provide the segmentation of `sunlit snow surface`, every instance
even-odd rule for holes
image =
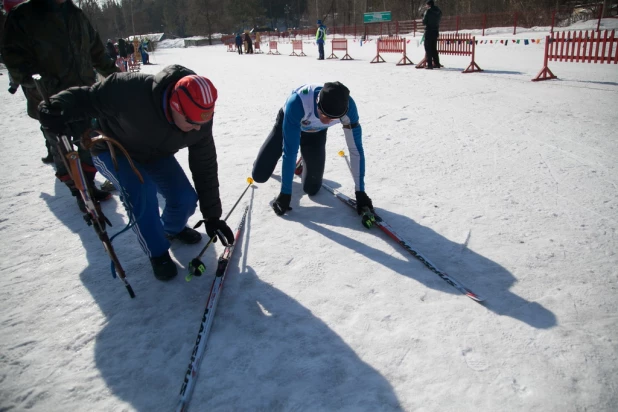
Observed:
[[[268,203],[279,193],[279,166],[271,180],[250,190],[243,201],[251,206],[245,232],[232,260],[191,404],[193,411],[609,411],[618,410],[617,228],[618,224],[618,65],[549,62],[558,80],[535,83],[529,81],[542,69],[544,44],[479,44],[476,59],[484,73],[462,74],[469,57],[441,56],[445,69],[430,71],[395,65],[401,55],[385,54],[386,64],[368,64],[376,53],[374,40],[361,46],[350,38],[351,61],[316,61],[317,47],[309,41],[303,43],[307,57],[290,57],[291,44],[279,44],[282,55],[237,55],[220,46],[193,48],[159,48],[143,71],[154,74],[167,64],[180,63],[211,79],[219,91],[214,127],[224,214],[230,209],[244,188],[256,155],[291,89],[304,83],[340,80],[349,87],[360,114],[366,158],[366,189],[381,216],[434,264],[488,300],[482,306],[465,297],[379,231],[364,229],[354,211],[323,190],[310,199],[295,180],[291,212],[283,218],[274,215]],[[55,180],[53,169],[38,159],[46,153],[38,124],[26,116],[24,94],[9,95],[7,71],[2,71],[0,177],[0,411],[168,411],[174,408],[198,329],[221,245],[217,243],[206,252],[207,274],[188,283],[180,276],[168,283],[158,282],[131,231],[113,242],[137,296],[131,300],[120,282],[110,275],[109,261],[92,228],[86,226],[66,188]],[[353,197],[354,187],[345,160],[336,153],[346,147],[341,127],[329,129],[325,181]],[[116,232],[128,221],[117,196],[102,205]],[[205,244],[171,246],[183,276],[188,263]],[[415,64],[424,56],[419,37],[409,37],[408,55]],[[546,31],[518,32],[517,39],[545,38]],[[495,32],[483,39],[513,39],[509,32]],[[188,174],[187,150],[176,155]],[[241,208],[228,221],[235,227]]]

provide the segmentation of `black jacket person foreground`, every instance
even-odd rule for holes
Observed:
[[[37,108],[43,97],[37,90],[31,76],[37,74],[41,76],[40,84],[47,95],[52,95],[70,87],[93,85],[96,81],[96,71],[104,77],[118,71],[113,62],[107,55],[101,39],[83,11],[70,0],[29,0],[14,7],[8,15],[3,30],[3,37],[0,50],[8,70],[16,84],[20,84],[27,99],[27,113],[31,118],[39,120]],[[56,137],[47,134],[42,130],[54,161],[56,169],[56,177],[68,187],[81,209],[85,210],[77,189],[66,168],[63,160],[56,149]],[[95,169],[89,154],[80,148],[79,152],[89,185],[93,188],[97,199],[102,201],[111,195],[94,188]]]
[[[219,190],[217,155],[212,132],[213,117],[217,91],[209,80],[182,66],[172,64],[155,75],[139,73],[117,73],[90,87],[71,88],[51,97],[50,105],[41,103],[41,124],[56,132],[62,132],[67,122],[96,117],[103,135],[114,139],[124,147],[144,179],[143,185],[129,165],[129,160],[119,150],[115,153],[118,163],[117,169],[107,145],[97,144],[92,150],[95,167],[120,189],[127,212],[138,223],[134,230],[143,249],[150,258],[156,278],[167,281],[177,274],[177,269],[169,255],[170,240],[177,239],[185,243],[197,243],[202,237],[194,230],[185,226],[194,212],[198,200],[209,237],[218,236],[224,244],[234,242],[233,233],[224,221],[220,220],[222,212]],[[191,185],[174,156],[182,148],[188,148],[188,156],[195,189]],[[166,199],[164,212],[159,215],[157,191]]]

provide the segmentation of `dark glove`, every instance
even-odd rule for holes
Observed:
[[[217,236],[221,241],[224,246],[232,245],[234,242],[234,234],[225,221],[223,221],[218,218],[209,218],[205,223],[206,228],[206,232],[209,238],[214,238],[213,242],[217,242]]]
[[[366,192],[362,191],[357,191],[355,192],[356,198],[356,206],[357,212],[360,216],[364,211],[363,209],[368,208],[374,214],[374,210],[371,199],[367,196]]]
[[[39,120],[42,126],[47,129],[56,134],[64,134],[66,130],[66,124],[67,120],[65,117],[61,108],[55,107],[53,105],[49,105],[45,102],[41,102],[38,107],[39,113]]]
[[[278,216],[282,216],[288,211],[293,209],[289,206],[291,199],[291,194],[280,193],[276,200],[272,202],[272,207],[275,212]]]

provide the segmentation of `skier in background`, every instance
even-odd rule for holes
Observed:
[[[323,25],[321,20],[317,20],[316,42],[318,46],[319,52],[319,56],[318,60],[324,60],[324,47],[326,36],[326,27]]]
[[[316,194],[321,188],[326,158],[325,149],[328,128],[337,124],[342,124],[350,156],[352,174],[355,184],[355,192],[357,204],[357,211],[360,215],[365,207],[373,211],[372,201],[366,194],[364,185],[365,161],[362,139],[362,131],[355,102],[349,95],[349,89],[339,82],[330,82],[323,85],[313,84],[304,85],[293,91],[278,114],[272,130],[260,150],[253,167],[252,176],[256,183],[265,183],[271,176],[279,159],[283,155],[281,178],[281,192],[272,205],[276,214],[280,216],[291,210],[290,205],[296,161],[299,149],[303,160],[302,182],[304,192],[311,196]]]

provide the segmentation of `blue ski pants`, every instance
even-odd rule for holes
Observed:
[[[188,220],[196,211],[198,196],[181,167],[173,155],[146,164],[134,162],[135,166],[142,176],[144,181],[143,185],[132,170],[126,157],[117,153],[118,171],[114,167],[110,152],[105,152],[93,157],[95,166],[114,186],[126,194],[126,198],[121,198],[129,216],[133,214],[136,224],[133,229],[137,236],[139,244],[149,257],[157,257],[162,255],[171,247],[166,235],[175,235],[185,228]],[[165,206],[160,216],[157,192],[165,199]]]

